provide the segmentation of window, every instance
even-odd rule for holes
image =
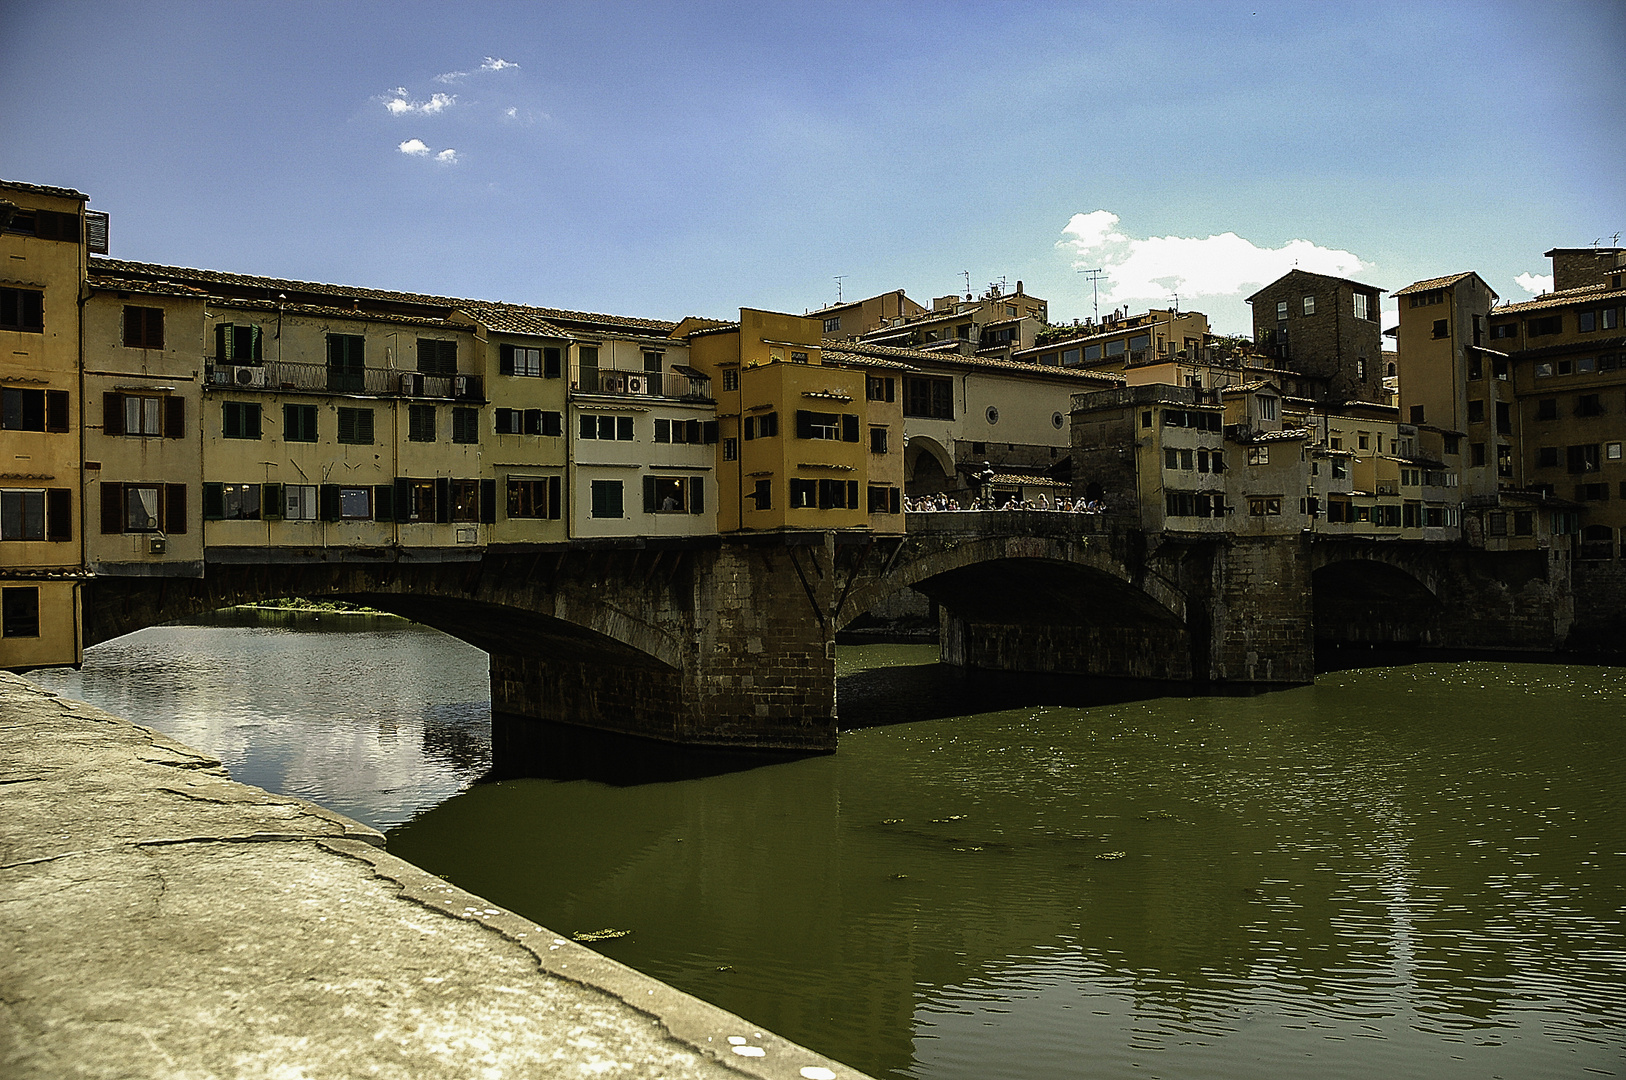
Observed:
[[[1411,424],[1423,424],[1425,421],[1425,406],[1421,405],[1411,405],[1409,411],[1409,419]]]
[[[838,316],[823,319],[823,333],[828,334],[839,332],[841,328],[841,318]]]
[[[1619,316],[1621,309],[1615,308],[1606,308],[1601,310],[1601,325],[1603,329],[1615,329],[1619,323]]]
[[[187,530],[187,502],[185,484],[125,484],[103,483],[101,489],[102,533],[155,532],[183,535]]]
[[[408,440],[418,442],[434,442],[436,435],[436,407],[431,404],[411,404],[409,408]]]
[[[1607,443],[1605,449],[1605,459],[1609,461],[1618,461],[1622,460],[1622,443],[1618,442]]]
[[[1562,333],[1562,315],[1558,314],[1547,317],[1529,320],[1527,324],[1527,332],[1530,337],[1548,336]]]
[[[37,333],[43,333],[43,292],[36,290],[8,288],[0,288],[0,330],[8,330]]]
[[[1599,394],[1587,394],[1579,396],[1575,410],[1576,416],[1587,417],[1602,415],[1605,411]]]
[[[261,485],[254,483],[229,483],[207,482],[203,485],[203,501],[202,512],[204,520],[260,520],[262,516],[262,496]]]
[[[1331,478],[1335,480],[1346,480],[1348,477],[1348,465],[1347,461],[1341,458],[1335,458],[1330,461],[1331,469]]]
[[[216,351],[215,358],[217,362],[240,364],[256,364],[262,362],[262,337],[260,327],[246,324],[216,323]]]
[[[1535,416],[1536,420],[1555,420],[1558,414],[1556,398],[1546,398],[1538,399]]]
[[[395,486],[394,509],[397,520],[410,523],[431,523],[437,520],[436,480],[398,479]]]
[[[722,387],[724,391],[734,391],[738,390],[739,384],[739,373],[737,369],[730,368],[722,371]]]
[[[1367,377],[1367,362],[1365,357],[1357,357],[1356,364],[1356,373],[1358,381],[1365,381]]]
[[[316,521],[318,509],[316,485],[305,485],[289,484],[282,487],[282,501],[281,514],[284,519],[294,521]],[[268,514],[273,508],[269,505],[272,501],[268,494],[266,501]]]
[[[1248,451],[1248,461],[1249,465],[1265,465],[1269,463],[1269,446],[1251,447]]]
[[[1572,474],[1599,471],[1601,465],[1599,444],[1585,444],[1566,447],[1566,461],[1567,471]]]
[[[1258,399],[1261,418],[1268,420],[1274,420],[1277,416],[1277,400],[1273,396],[1261,395]]]
[[[327,389],[340,392],[359,392],[365,389],[365,338],[360,335],[348,335],[328,334],[327,339]]]
[[[526,410],[499,408],[494,411],[494,431],[499,434],[515,434],[555,436],[562,435],[562,416],[559,412],[534,409]]]
[[[452,443],[477,444],[479,440],[478,408],[453,407],[452,412]]]
[[[738,446],[739,440],[734,437],[727,437],[722,440],[723,461],[734,461],[738,459]]]
[[[177,396],[160,396],[107,393],[104,397],[104,434],[181,438],[185,433],[185,399]]]
[[[124,346],[148,349],[162,349],[164,345],[164,309],[133,306],[125,306],[124,311]]]
[[[542,351],[538,348],[523,347],[502,343],[499,347],[499,374],[540,377],[542,373]]]
[[[1583,333],[1587,333],[1595,331],[1597,327],[1597,311],[1582,311],[1577,314],[1577,331]]]
[[[1538,468],[1556,468],[1559,464],[1559,448],[1554,446],[1538,447],[1536,463]]]
[[[1534,511],[1514,511],[1514,534],[1520,536],[1531,536],[1534,532]]]
[[[1122,356],[1126,350],[1125,342],[1121,339],[1105,342],[1105,353],[1107,357]]]
[[[1276,303],[1276,313],[1278,322],[1285,322],[1288,317],[1288,303],[1285,299]]]
[[[46,536],[46,491],[42,489],[0,490],[0,541],[44,540]]]
[[[1492,324],[1490,328],[1490,336],[1493,340],[1510,339],[1517,335],[1518,324],[1514,322],[1503,322],[1505,323]]]
[[[1484,400],[1469,400],[1468,405],[1467,418],[1469,423],[1482,423],[1485,419]]]
[[[1302,298],[1302,308],[1304,316],[1313,316],[1316,310],[1315,299],[1314,295],[1307,295]]]
[[[1443,444],[1443,453],[1449,455],[1456,455],[1460,454],[1460,441],[1461,437],[1456,435],[1445,435],[1442,440]]]
[[[858,441],[856,428],[858,419],[856,415],[825,413],[798,409],[797,416],[797,437],[802,439]],[[848,426],[853,429],[851,439],[844,438]]]
[[[337,520],[367,520],[373,518],[373,490],[368,487],[360,487],[338,486],[337,491]]]
[[[858,484],[856,480],[849,481],[837,479],[821,479],[817,481],[818,487],[818,508],[823,509],[858,509]]]
[[[261,438],[261,407],[260,403],[226,402],[222,405],[223,417],[223,434],[225,438],[257,440]]]
[[[755,510],[762,511],[772,509],[772,481],[768,479],[759,479],[754,482],[753,489],[747,497],[753,500]]]
[[[888,450],[888,429],[884,427],[871,427],[870,432],[870,449],[873,454],[886,454]]]
[[[1432,327],[1432,337],[1436,339],[1442,339],[1449,336],[1449,329],[1448,320],[1444,319],[1434,320]]]
[[[349,408],[341,407],[338,410],[338,440],[341,444],[364,445],[372,445],[374,441],[374,414],[372,409]]]
[[[748,441],[757,438],[777,437],[778,433],[777,412],[770,412],[751,417],[746,417],[743,424],[743,437]]]
[[[898,514],[901,510],[901,492],[897,487],[870,485],[868,489],[868,513],[873,514]]]
[[[633,441],[634,437],[633,417],[583,413],[580,418],[580,438],[589,440],[594,439],[608,441]]]
[[[1607,483],[1590,483],[1577,485],[1576,490],[1576,501],[1600,501],[1607,500],[1609,496],[1609,488]]]
[[[623,482],[618,480],[592,480],[591,485],[591,517],[596,519],[605,518],[623,518]]]
[[[866,395],[868,400],[891,402],[895,400],[895,379],[868,375],[866,379]]]
[[[1281,512],[1282,500],[1280,496],[1256,496],[1248,498],[1250,516],[1279,516]]]
[[[561,517],[561,478],[557,476],[540,478],[509,478],[507,485],[507,516],[512,519],[534,519],[557,520]]]
[[[8,586],[0,590],[0,636],[8,638],[38,637],[40,633],[39,612],[39,588],[34,586]]]
[[[454,522],[477,522],[480,518],[479,488],[481,483],[477,480],[454,480],[449,482],[450,510],[450,520]]]
[[[311,405],[284,404],[283,438],[287,442],[316,442],[318,438],[317,417],[317,406]]]
[[[805,479],[798,479],[792,478],[790,482],[790,505],[792,509],[811,508],[816,507],[818,496],[818,486],[817,481]]]
[[[1353,314],[1356,319],[1371,320],[1376,318],[1376,305],[1372,296],[1363,292],[1354,292],[1353,297]]]
[[[644,512],[652,514],[700,514],[704,512],[704,477],[644,476],[643,484]]]
[[[953,420],[954,416],[952,397],[952,381],[946,378],[904,377],[903,382],[905,415],[911,417]]]
[[[417,341],[417,369],[419,373],[431,375],[454,375],[457,370],[457,342],[453,340],[425,339],[420,338]]]
[[[0,430],[19,430],[49,432],[68,432],[70,424],[70,400],[69,391],[15,388],[4,388],[0,393]]]
[[[1062,366],[1076,366],[1080,361],[1080,351],[1077,347],[1062,350],[1061,357]],[[1094,351],[1095,355],[1090,359],[1099,359],[1100,346],[1090,346],[1089,349]]]

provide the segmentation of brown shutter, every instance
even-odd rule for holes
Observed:
[[[104,393],[104,434],[108,435],[117,436],[124,434],[124,416],[123,395],[115,392]]]
[[[125,306],[124,311],[124,346],[129,347],[140,347],[143,328],[144,317],[142,309],[132,306]]]
[[[184,397],[172,395],[166,399],[165,431],[165,437],[178,439],[185,436],[186,419],[186,401]]]
[[[53,541],[67,541],[73,539],[72,514],[73,493],[70,488],[47,489],[47,539]]]
[[[187,533],[187,487],[183,484],[166,484],[165,489],[165,502],[164,506],[165,532],[172,535],[179,535]]]
[[[70,397],[68,391],[58,390],[46,390],[46,431],[51,432],[68,432],[70,428]]]
[[[123,532],[124,513],[123,499],[124,491],[122,484],[104,483],[100,484],[101,514],[101,533],[106,534],[117,534]]]
[[[146,330],[144,338],[145,347],[151,349],[164,349],[164,310],[160,308],[149,308],[144,310],[146,315]]]

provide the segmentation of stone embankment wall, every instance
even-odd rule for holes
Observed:
[[[862,1080],[860,1074],[597,954],[386,853],[378,833],[313,804],[231,781],[219,762],[161,735],[0,672],[0,997],[0,1075],[10,1080],[80,1076],[201,1077],[377,1077],[419,1080],[561,1076]]]

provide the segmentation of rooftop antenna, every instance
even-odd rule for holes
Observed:
[[[1098,283],[1104,272],[1102,268],[1077,270],[1077,272],[1088,275],[1093,288],[1094,298],[1094,322],[1099,324],[1099,306]]]
[[[1179,313],[1179,299],[1177,291],[1172,293],[1173,301],[1173,314],[1178,315]]]
[[[972,300],[972,295],[969,280],[969,271],[967,270],[961,272],[965,282],[965,300],[968,302]]]
[[[845,276],[851,276],[843,274],[845,275],[837,275],[833,276],[838,288],[838,304],[843,303],[842,282]]]

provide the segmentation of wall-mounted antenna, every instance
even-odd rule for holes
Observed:
[[[842,282],[845,276],[851,276],[843,274],[845,275],[835,275],[834,278],[838,288],[838,297],[837,301],[840,305],[843,301]]]
[[[1098,283],[1104,273],[1103,269],[1097,268],[1095,269],[1084,269],[1076,272],[1088,275],[1094,292],[1094,322],[1099,324],[1099,306]]]

